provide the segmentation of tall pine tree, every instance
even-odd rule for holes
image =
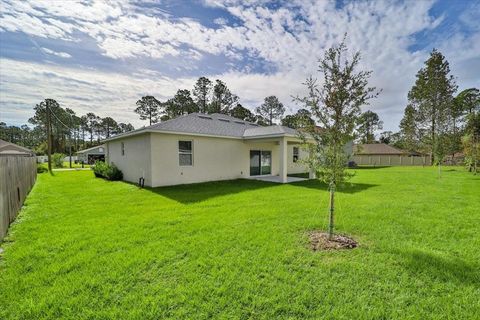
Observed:
[[[421,132],[425,132],[422,138],[422,142],[428,147],[432,154],[432,164],[436,163],[441,164],[447,151],[447,135],[450,123],[451,111],[453,103],[453,95],[457,88],[454,77],[448,73],[450,73],[449,63],[441,53],[434,48],[423,68],[418,71],[415,83],[408,94],[408,98],[409,102],[415,110],[417,115],[417,123]]]

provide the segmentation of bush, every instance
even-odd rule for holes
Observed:
[[[100,177],[109,180],[113,181],[118,180],[122,180],[123,178],[123,173],[113,164],[108,164],[102,161],[96,161],[93,168],[94,173],[96,177]]]
[[[48,168],[47,168],[44,166],[40,164],[37,164],[37,173],[43,173],[48,172]]]
[[[52,156],[52,163],[55,168],[62,168],[63,166],[63,160],[65,157],[65,155],[60,153],[54,153]]]

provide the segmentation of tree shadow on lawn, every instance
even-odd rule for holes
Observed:
[[[346,183],[337,187],[336,191],[342,193],[352,194],[364,191],[370,188],[378,186],[377,184],[355,183]],[[291,183],[291,185],[308,188],[321,190],[328,191],[328,186],[327,184],[316,179],[307,180],[298,182]]]
[[[151,188],[145,188],[145,189],[183,204],[189,204],[201,202],[210,199],[227,195],[236,194],[243,192],[269,188],[274,188],[281,187],[282,184],[251,179],[239,179],[235,180],[230,180],[171,186]],[[289,184],[294,186],[327,191],[328,189],[327,185],[317,180],[307,180]],[[339,193],[353,193],[360,192],[376,185],[358,183],[360,184],[348,184],[337,189]]]
[[[145,188],[145,189],[183,204],[190,204],[204,201],[210,199],[227,195],[236,194],[247,191],[250,191],[281,186],[280,184],[269,182],[245,179],[233,180],[219,181],[200,183],[171,186],[151,188]]]
[[[448,258],[440,256],[427,252],[419,250],[411,250],[407,251],[402,251],[398,252],[403,259],[401,265],[414,276],[418,276],[420,274],[425,274],[433,279],[442,281],[443,282],[452,282],[466,284],[478,284],[480,281],[480,265],[476,264],[468,263],[459,258]]]

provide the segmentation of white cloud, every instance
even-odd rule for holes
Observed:
[[[429,13],[434,1],[409,1],[394,3],[387,1],[349,1],[342,9],[336,8],[334,1],[308,1],[300,0],[287,3],[285,8],[271,9],[262,6],[263,1],[206,1],[209,6],[222,7],[243,23],[231,27],[224,18],[215,18],[216,28],[209,28],[195,20],[139,11],[127,2],[94,1],[90,2],[50,1],[20,2],[6,1],[0,17],[0,29],[4,31],[20,31],[34,36],[73,41],[79,32],[94,38],[103,55],[116,59],[149,57],[157,60],[168,56],[185,62],[182,67],[193,71],[195,62],[201,60],[207,55],[224,55],[233,63],[231,70],[244,70],[244,72],[232,71],[221,74],[210,73],[211,78],[223,78],[248,107],[256,107],[266,95],[276,94],[286,104],[292,106],[291,96],[303,91],[301,84],[309,74],[316,74],[317,62],[324,50],[342,39],[344,33],[348,33],[347,43],[350,49],[362,51],[362,68],[373,70],[372,84],[384,90],[379,98],[367,107],[380,114],[385,122],[385,128],[395,130],[402,115],[408,91],[431,48],[413,53],[408,50],[416,33],[433,31],[441,22],[443,17],[434,19]],[[37,64],[44,73],[33,73],[46,94],[46,82],[58,86],[58,94],[61,98],[68,92],[88,96],[89,102],[77,102],[80,107],[87,109],[89,104],[96,106],[107,100],[113,113],[133,103],[144,91],[170,97],[177,88],[192,87],[194,78],[174,80],[154,77],[151,71],[128,76],[124,75],[82,71],[77,75],[75,69],[60,69],[51,65]],[[453,74],[462,77],[460,86],[478,86],[480,70],[480,33],[476,27],[476,33],[466,36],[459,33],[447,39],[441,39],[434,45],[442,50],[451,64]],[[274,74],[251,74],[252,66],[236,67],[246,56],[253,60],[264,61],[273,67]],[[478,16],[478,6],[472,6],[474,10],[462,16],[462,21],[471,26]],[[25,68],[29,64],[9,62],[8,68]],[[98,79],[102,89],[97,95],[91,79]],[[20,78],[11,80],[33,83],[33,79]],[[76,104],[75,99],[65,98],[68,103]],[[65,84],[57,80],[63,77],[69,80]],[[123,79],[126,85],[118,82],[119,77]],[[8,89],[15,85],[6,82]],[[53,77],[46,77],[51,72]]]
[[[24,62],[1,58],[0,63],[0,88],[0,117],[8,123],[14,123],[25,122],[32,114],[33,106],[46,98],[55,98],[62,106],[71,108],[81,115],[91,111],[101,116],[110,116],[121,121],[131,122],[137,126],[144,125],[133,112],[137,100],[143,95],[152,94],[161,99],[166,99],[172,96],[178,88],[190,87],[194,84],[192,79],[169,79],[147,71],[141,70],[134,75],[129,76],[112,72],[110,73],[79,69],[47,64]],[[25,119],[25,113],[10,112],[13,109],[18,109],[19,104],[25,110],[31,110]]]
[[[47,48],[43,47],[41,49],[44,53],[57,56],[63,58],[70,58],[73,57],[69,54],[65,52],[57,52]]]
[[[224,18],[220,17],[221,18],[217,18],[213,20],[214,23],[218,25],[226,25],[228,22],[228,20]]]

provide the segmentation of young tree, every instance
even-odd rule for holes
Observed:
[[[315,142],[309,145],[310,156],[305,160],[309,167],[318,173],[318,178],[327,183],[330,191],[329,222],[328,233],[331,240],[334,233],[334,200],[336,187],[352,175],[346,170],[348,156],[344,149],[345,145],[354,139],[355,133],[355,127],[360,115],[360,107],[368,104],[369,99],[376,97],[375,87],[368,87],[368,80],[372,71],[357,71],[360,60],[360,53],[356,52],[351,58],[346,57],[348,52],[344,39],[342,43],[327,50],[323,58],[320,62],[319,71],[323,73],[323,82],[320,86],[311,76],[305,83],[308,90],[308,96],[296,100],[304,103],[318,124],[322,127],[321,131],[314,126],[310,126],[301,131],[300,137],[307,144],[307,137],[311,137]]]
[[[264,118],[268,119],[269,125],[273,125],[273,120],[280,119],[283,115],[285,113],[285,109],[284,105],[280,102],[276,96],[269,96],[264,99],[264,103],[260,106],[256,108],[256,113]]]
[[[203,113],[207,113],[208,111],[209,100],[210,94],[212,87],[212,83],[208,78],[204,77],[200,77],[197,81],[195,85],[192,93],[194,97],[195,102],[197,105],[199,112]]]
[[[381,121],[378,115],[372,111],[368,110],[361,114],[359,118],[358,125],[358,133],[362,143],[375,143],[375,134],[374,136],[375,131],[383,129],[383,121]]]
[[[436,163],[440,166],[446,153],[447,133],[449,126],[450,109],[452,105],[453,95],[457,88],[454,77],[450,75],[449,63],[440,52],[434,49],[431,53],[423,68],[419,70],[416,76],[416,82],[408,94],[409,103],[415,108],[417,116],[417,123],[421,129],[425,129],[429,134],[423,137],[423,142],[427,144],[432,154],[432,164]]]
[[[136,102],[137,108],[133,111],[139,115],[141,120],[149,120],[149,126],[159,121],[162,112],[161,107],[162,109],[162,103],[153,96],[145,96]]]

